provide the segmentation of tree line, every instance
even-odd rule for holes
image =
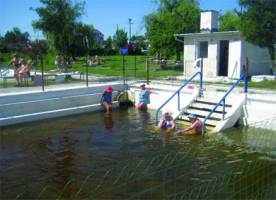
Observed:
[[[92,25],[80,23],[80,18],[85,7],[85,2],[80,2],[68,0],[40,0],[42,6],[37,8],[30,8],[39,15],[39,19],[32,22],[33,29],[42,31],[46,39],[31,41],[27,32],[23,33],[17,28],[7,32],[2,38],[0,35],[0,48],[1,52],[10,52],[14,51],[31,52],[35,50],[43,53],[47,48],[52,49],[56,52],[62,54],[65,59],[72,57],[97,54],[106,55],[118,54],[121,47],[129,47],[129,54],[140,54],[147,48],[149,56],[159,53],[167,57],[175,55],[179,60],[184,45],[174,39],[174,34],[199,32],[200,11],[201,11],[198,0],[156,0],[157,6],[157,10],[149,14],[144,17],[146,32],[145,36],[141,35],[128,38],[126,32],[122,29],[117,29],[113,37],[108,37],[105,41],[103,33],[96,29]],[[276,39],[275,29],[276,17],[276,11],[275,0],[239,0],[240,10],[227,11],[219,16],[219,31],[227,31],[240,30],[244,38],[248,41],[262,47],[268,48],[272,59],[274,60]]]

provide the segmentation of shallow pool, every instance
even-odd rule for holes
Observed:
[[[54,199],[206,199],[276,199],[276,132],[259,129],[247,128],[231,129],[223,133],[210,135],[203,141],[200,136],[183,136],[179,137],[162,132],[155,132],[153,128],[154,122],[154,111],[143,112],[137,111],[132,108],[125,108],[114,110],[111,115],[105,115],[101,112],[49,120],[6,128],[0,129],[1,144],[0,149],[0,157],[1,199],[43,199],[47,198]]]

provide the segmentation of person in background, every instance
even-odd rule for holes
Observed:
[[[150,94],[153,93],[153,92],[147,89],[146,90],[145,84],[142,84],[140,87],[139,97],[139,101],[137,105],[136,106],[137,109],[147,109],[147,104],[151,103],[150,102]]]
[[[62,65],[62,59],[60,54],[57,54],[55,60],[55,64],[57,68],[57,71],[61,71]]]
[[[12,65],[14,73],[14,76],[16,80],[16,86],[19,86],[19,83],[18,70],[19,69],[21,64],[19,59],[18,58],[17,54],[13,54],[13,57],[11,61],[10,62],[11,66]]]
[[[171,115],[167,112],[165,113],[164,113],[160,119],[159,124],[158,122],[157,129],[173,130],[175,127],[175,123]]]
[[[191,122],[191,126],[185,129],[178,131],[177,133],[181,135],[181,134],[194,135],[200,134],[202,130],[201,131],[202,127],[202,124],[200,120],[198,119],[196,115],[192,114],[191,113],[188,117]]]
[[[105,108],[106,113],[109,113],[112,108],[112,96],[113,88],[110,86],[108,86],[103,92],[102,94],[101,101],[102,104]]]
[[[19,83],[22,87],[23,83],[23,78],[30,77],[30,73],[32,64],[32,61],[30,60],[27,61],[29,62],[26,62],[23,60],[22,59],[21,66],[18,70]]]

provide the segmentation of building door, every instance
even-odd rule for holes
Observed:
[[[229,52],[229,41],[227,40],[221,40],[220,43],[220,52],[219,65],[218,76],[227,76],[228,74],[228,68]]]

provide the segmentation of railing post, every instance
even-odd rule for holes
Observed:
[[[180,91],[178,91],[178,104],[177,102],[178,106],[178,112],[180,109]]]
[[[222,110],[223,114],[222,118],[224,121],[225,115],[225,99],[223,99],[223,112]]]
[[[199,97],[201,97],[203,93],[203,87],[202,89],[203,81],[203,58],[201,58],[200,67],[200,86]]]
[[[202,124],[202,131],[201,129],[202,132],[202,136],[206,135],[205,134],[205,121],[203,121]]]
[[[246,65],[244,65],[244,71],[243,75],[244,77],[243,76],[244,82],[244,93],[247,93],[247,79],[248,73],[249,61],[247,56],[246,61]]]

